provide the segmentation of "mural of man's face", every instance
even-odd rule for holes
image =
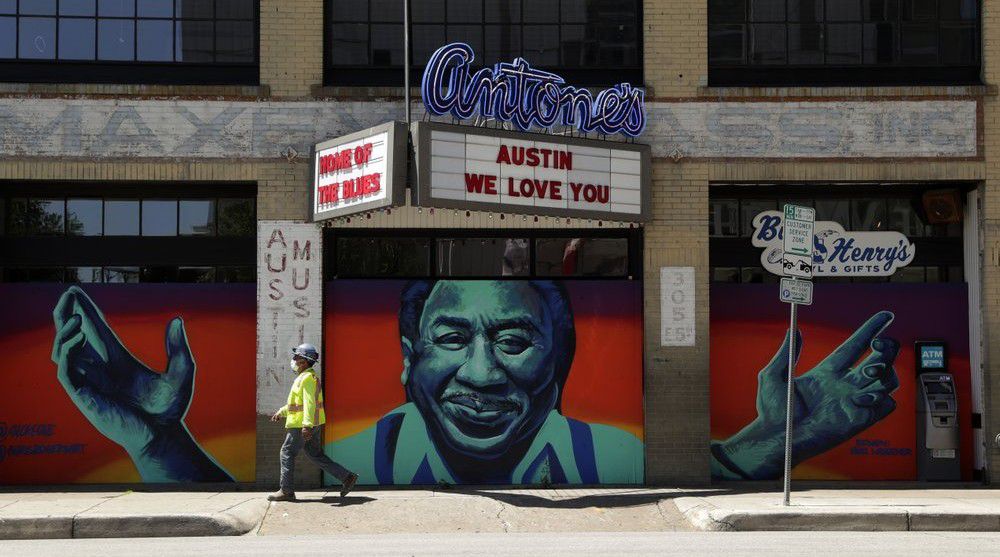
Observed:
[[[554,377],[553,320],[548,306],[528,282],[439,281],[429,295],[418,324],[419,338],[415,345],[403,337],[404,364],[403,381],[410,399],[417,405],[431,429],[454,449],[471,456],[490,458],[503,454],[512,444],[534,434],[557,403],[560,389]]]

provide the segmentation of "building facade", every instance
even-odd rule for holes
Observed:
[[[0,286],[8,301],[0,317],[5,393],[0,395],[0,484],[206,481],[275,484],[283,430],[268,419],[288,394],[290,347],[306,341],[319,345],[327,408],[326,451],[361,472],[364,483],[476,483],[691,484],[781,477],[789,309],[778,298],[784,204],[815,210],[814,301],[799,310],[794,478],[829,480],[990,480],[1000,461],[999,356],[991,346],[1000,303],[997,59],[998,13],[977,0],[711,0],[707,3],[628,0],[412,1],[413,101],[404,107],[402,1],[42,1],[0,2]],[[569,128],[520,130],[499,118],[431,114],[421,96],[421,76],[434,51],[453,42],[472,47],[471,71],[520,58],[595,94],[624,83],[644,90],[644,128],[634,137]],[[374,205],[323,215],[316,150],[409,115],[416,126],[396,128],[418,152],[396,158],[392,191]],[[502,189],[489,204],[470,196],[469,175],[504,174],[506,166],[533,166],[531,190]],[[552,181],[594,183],[592,203],[602,203],[601,170],[612,183],[603,214],[552,196]],[[459,163],[460,196],[442,197],[444,178],[422,166],[416,129],[430,130],[424,152]],[[379,144],[361,137],[353,165],[379,161]],[[377,189],[367,180],[358,200],[375,200]],[[324,481],[316,471],[299,475],[307,486]],[[585,166],[602,151],[606,171]]]

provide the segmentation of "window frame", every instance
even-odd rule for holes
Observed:
[[[827,20],[825,12],[821,21],[812,22],[791,20],[786,6],[784,21],[773,23],[785,27],[785,61],[780,64],[764,64],[751,62],[751,26],[755,23],[750,16],[752,1],[746,0],[744,7],[744,18],[742,22],[713,22],[710,12],[707,33],[708,49],[709,87],[759,86],[764,87],[787,86],[881,86],[934,85],[979,85],[983,83],[981,72],[983,61],[983,2],[977,0],[977,18],[971,25],[974,30],[977,49],[974,64],[951,64],[941,61],[942,30],[956,24],[959,20],[942,19],[939,2],[935,2],[936,16],[932,19],[918,21],[931,23],[935,26],[938,45],[937,53],[938,61],[933,64],[903,63],[904,50],[901,32],[905,24],[912,21],[904,19],[902,7],[898,7],[896,18],[890,21],[893,25],[893,53],[897,60],[890,63],[864,63],[865,49],[861,44],[861,61],[856,64],[792,64],[788,62],[791,40],[788,31],[793,25],[816,25],[822,28],[821,44],[824,61],[829,52],[828,35],[825,31],[828,25],[856,24],[861,26],[861,37],[864,44],[865,26],[880,23],[866,20],[863,12],[858,20]],[[739,63],[717,63],[712,60],[712,27],[726,25],[743,27],[743,61]],[[864,4],[857,0],[862,12]],[[711,13],[712,1],[708,8]]]
[[[324,228],[324,282],[336,280],[375,279],[384,280],[405,280],[426,279],[460,281],[469,280],[552,280],[556,281],[593,280],[642,280],[643,250],[643,235],[641,227],[631,228],[561,229],[527,228],[495,229],[472,228],[464,229],[410,228],[388,229],[346,228]],[[340,275],[337,268],[337,241],[338,237],[363,238],[416,238],[425,239],[429,242],[428,259],[428,274],[417,276],[371,275]],[[552,275],[538,275],[536,269],[536,241],[540,238],[623,238],[627,240],[627,268],[625,274],[618,276]],[[492,275],[465,275],[461,276],[439,275],[436,267],[438,239],[528,239],[529,272],[525,275],[514,276]]]
[[[332,59],[331,26],[340,23],[357,23],[369,26],[367,47],[371,46],[371,26],[377,24],[396,25],[395,22],[373,22],[371,16],[372,2],[368,2],[369,15],[367,22],[353,21],[333,22],[333,3],[337,0],[323,0],[323,85],[332,87],[381,86],[403,87],[403,63],[396,66],[374,66],[369,54],[369,64],[351,65],[334,65]],[[635,4],[636,66],[624,68],[619,66],[597,67],[591,66],[574,68],[539,64],[528,56],[524,58],[535,67],[559,74],[570,84],[585,87],[607,87],[626,82],[638,87],[644,86],[644,25],[643,0],[626,0]],[[579,24],[574,22],[562,23],[561,1],[558,10],[558,21],[554,23],[524,23],[523,17],[525,0],[520,0],[522,21],[514,25],[521,29],[521,55],[524,56],[524,27],[532,25],[551,25],[561,30],[563,26]],[[487,23],[485,0],[475,0],[484,3],[480,23],[454,22],[455,25],[481,26],[483,41],[486,35],[485,31],[488,26],[501,27],[512,24]],[[424,68],[413,60],[411,40],[411,81],[415,77],[417,84]],[[444,20],[440,22],[426,22],[414,23],[411,16],[411,31],[414,25],[448,25],[448,9],[447,0],[444,5]],[[477,63],[485,53],[477,50]],[[510,60],[487,61],[492,67],[493,63]],[[446,38],[442,46],[450,41]],[[560,39],[560,52],[563,47]],[[398,25],[404,26],[401,20]]]
[[[137,59],[130,61],[99,60],[97,52],[99,44],[97,25],[103,18],[99,14],[96,0],[94,16],[72,16],[59,14],[57,2],[55,15],[0,15],[15,18],[15,31],[19,33],[17,21],[22,17],[40,17],[54,19],[55,25],[54,59],[0,59],[0,82],[145,84],[156,85],[258,85],[260,61],[260,0],[252,0],[253,15],[252,26],[253,60],[246,62],[211,62],[143,61]],[[60,19],[94,20],[95,24],[94,47],[95,60],[62,60],[58,58]],[[163,21],[165,17],[138,17],[138,0],[135,0],[134,15],[111,18],[134,21],[132,33],[133,57],[138,58],[138,22],[144,20]],[[176,38],[178,21],[206,21],[206,18],[176,18],[176,0],[174,0],[171,21],[175,25],[173,33]],[[216,46],[217,31],[212,33],[213,57],[219,56]],[[244,21],[218,18],[213,8],[213,30],[219,21]],[[20,44],[15,37],[15,49]],[[176,45],[172,48],[176,54]]]

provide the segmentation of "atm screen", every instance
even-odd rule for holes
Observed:
[[[952,394],[953,390],[950,383],[940,382],[924,382],[927,394]]]
[[[948,403],[944,402],[935,402],[934,406],[936,411],[937,410],[947,410],[948,408]]]

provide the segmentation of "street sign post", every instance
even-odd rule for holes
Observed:
[[[810,281],[802,280],[797,280],[793,278],[782,278],[780,281],[780,297],[781,301],[792,304],[803,305],[811,305],[813,293],[813,286]]]
[[[784,207],[783,232],[783,253],[804,256],[812,256],[815,219],[815,209],[787,204]]]
[[[790,304],[790,324],[788,336],[788,377],[787,383],[785,449],[783,503],[787,507],[790,503],[791,447],[792,437],[795,354],[795,344],[797,328],[797,304],[809,305],[812,301],[812,282],[797,280],[796,277],[811,278],[814,241],[815,209],[785,203],[783,209],[783,272],[793,278],[781,278],[779,296],[781,300]]]

